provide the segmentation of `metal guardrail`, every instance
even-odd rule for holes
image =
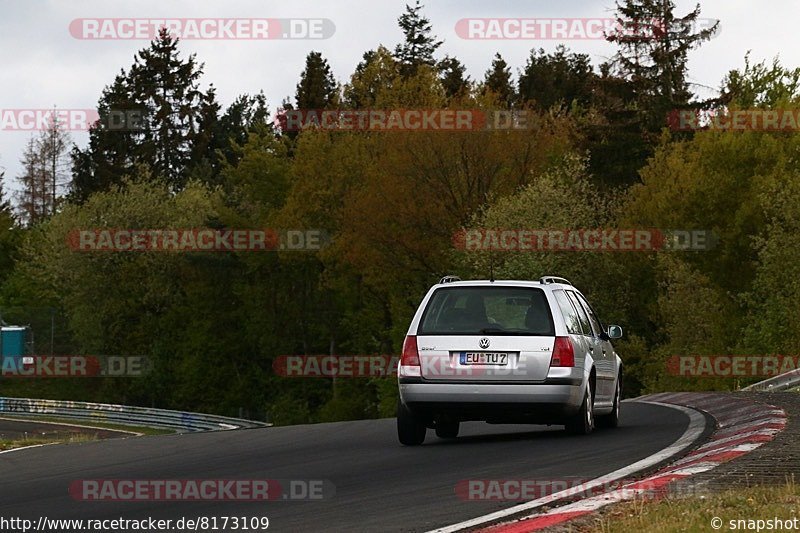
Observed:
[[[742,389],[744,391],[758,391],[777,392],[787,390],[796,387],[800,384],[800,370],[793,370],[778,376],[772,377],[749,386]]]
[[[189,412],[86,402],[0,397],[0,414],[47,416],[66,419],[175,430],[181,432],[213,431],[270,427],[271,424],[255,421]]]

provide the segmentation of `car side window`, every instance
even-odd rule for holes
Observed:
[[[553,292],[565,320],[567,329],[570,334],[582,334],[581,327],[578,315],[574,307],[563,290],[555,290]]]
[[[572,291],[565,291],[577,311],[579,319],[584,335],[592,335],[592,331],[589,319],[585,311],[576,297],[575,293]]]
[[[599,320],[596,316],[591,307],[586,300],[581,294],[576,293],[576,295],[582,304],[595,331],[595,335],[599,335],[603,332],[603,328]]]

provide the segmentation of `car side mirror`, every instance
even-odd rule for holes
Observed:
[[[616,325],[612,325],[608,327],[607,334],[610,339],[618,339],[623,336],[623,332],[622,327]]]

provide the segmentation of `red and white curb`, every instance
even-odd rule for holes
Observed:
[[[712,469],[721,464],[748,453],[774,438],[787,425],[784,411],[775,407],[737,398],[733,394],[683,393],[666,393],[637,398],[637,402],[653,403],[683,410],[691,417],[688,432],[698,425],[697,417],[702,417],[695,409],[703,410],[715,418],[719,427],[708,442],[648,477],[625,485],[618,489],[577,501],[545,512],[532,514],[514,521],[478,529],[483,533],[521,533],[539,530],[589,514],[607,505],[656,493],[665,493],[669,484]],[[562,500],[570,494],[557,493],[550,496],[471,520],[436,530],[436,533],[449,533],[483,526],[488,523],[494,523],[506,517]],[[640,462],[588,483],[583,487],[575,487],[569,491],[572,495],[584,491],[589,492],[593,486],[624,478],[627,474],[646,469],[639,463],[648,462],[651,457]],[[671,446],[653,457],[663,457],[664,452],[671,453],[665,457],[677,456],[676,444],[689,435],[685,435]],[[682,407],[690,405],[693,409]]]

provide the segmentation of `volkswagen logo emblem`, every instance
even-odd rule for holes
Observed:
[[[479,345],[481,349],[487,349],[490,345],[490,340],[487,338],[483,338],[479,340]]]

